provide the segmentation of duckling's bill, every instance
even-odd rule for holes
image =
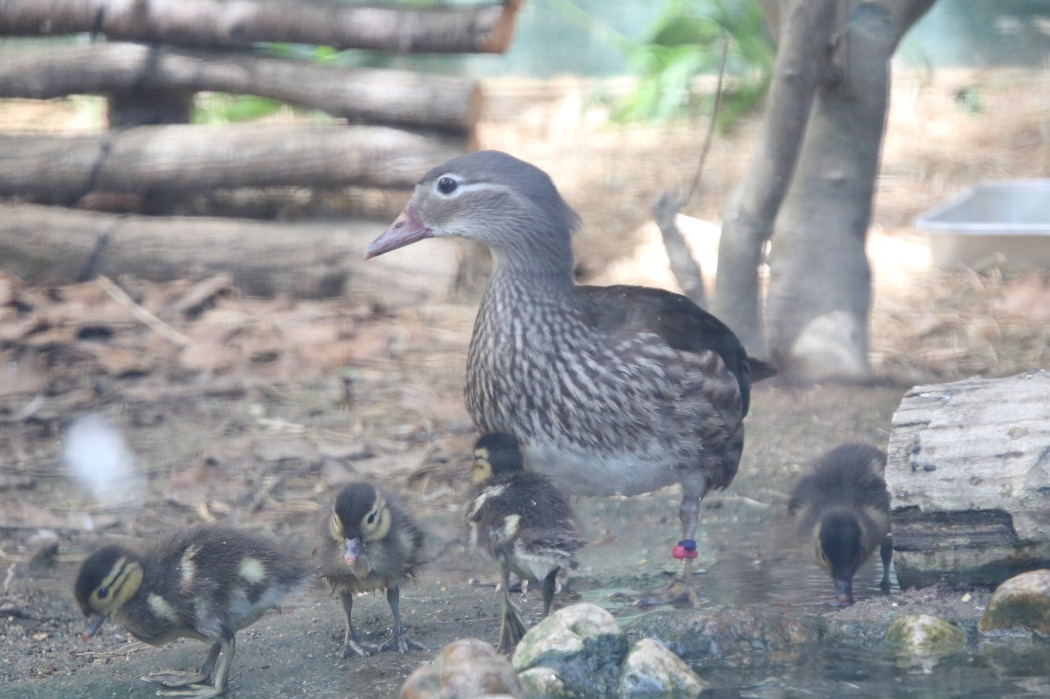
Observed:
[[[354,566],[361,553],[361,543],[359,538],[353,538],[351,539],[346,539],[343,554],[344,562],[349,566]]]
[[[82,640],[87,641],[96,634],[103,624],[105,619],[101,614],[93,613],[85,615],[84,626],[81,636]]]
[[[852,578],[843,578],[835,577],[834,582],[836,597],[839,604],[845,605],[849,605],[853,603],[852,582]]]

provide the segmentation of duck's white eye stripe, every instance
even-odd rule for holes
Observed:
[[[466,192],[480,191],[506,188],[490,183],[483,182],[471,183],[464,183],[452,176],[448,175],[444,175],[433,181],[432,188],[440,197],[447,199],[455,198]],[[445,184],[446,179],[450,181],[452,185]]]

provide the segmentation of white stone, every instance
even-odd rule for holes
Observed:
[[[690,668],[688,664],[658,641],[647,638],[637,642],[628,653],[621,670],[619,685],[619,694],[626,697],[642,694],[648,697],[694,697],[700,694],[705,686],[701,678]]]

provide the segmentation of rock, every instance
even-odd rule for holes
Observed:
[[[820,622],[816,619],[807,619],[795,614],[788,614],[776,609],[764,607],[744,607],[746,608],[704,609],[682,612],[655,612],[644,615],[630,624],[629,629],[637,635],[657,639],[679,656],[696,659],[718,658],[757,651],[793,650],[802,644],[817,641],[820,635]]]
[[[513,657],[513,666],[519,673],[535,668],[548,668],[554,672],[563,684],[568,697],[608,697],[615,689],[621,663],[627,651],[628,643],[615,618],[608,612],[595,605],[583,603],[558,610],[532,628],[521,641]]]
[[[974,378],[952,383],[914,387],[905,395],[892,420],[886,479],[893,502],[894,563],[901,588],[920,587],[940,582],[956,586],[980,585],[993,588],[1017,573],[1050,566],[1050,518],[1046,517],[1047,490],[1050,486],[1050,391],[1050,371],[1036,370],[1005,379]]]
[[[996,590],[979,622],[979,630],[986,632],[1000,629],[1023,628],[1043,634],[1050,634],[1050,570],[1042,569],[1021,574],[1006,581]]]
[[[497,652],[490,644],[478,639],[468,638],[452,642],[441,649],[431,664],[420,667],[411,674],[402,687],[400,694],[401,699],[464,699],[506,697],[523,697],[522,687],[509,661]]]
[[[931,671],[940,658],[949,656],[964,649],[966,642],[966,634],[958,626],[938,617],[925,614],[908,614],[895,620],[886,631],[885,640],[897,648],[900,654],[903,665],[917,664],[922,666],[925,672]]]
[[[646,638],[637,642],[628,653],[621,670],[618,688],[620,696],[629,697],[643,694],[647,697],[696,697],[706,688],[700,677],[680,658],[657,640]]]
[[[566,686],[556,671],[548,667],[532,667],[520,673],[518,677],[521,683],[524,697],[550,699],[571,699],[575,696]]]

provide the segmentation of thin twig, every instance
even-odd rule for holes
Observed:
[[[730,37],[725,37],[723,44],[723,49],[719,67],[715,98],[707,132],[696,172],[693,181],[686,197],[680,203],[679,208],[684,207],[691,199],[698,188],[700,180],[713,139],[723,90],[723,84]]]
[[[716,122],[721,99],[729,41],[728,36],[724,42],[718,77],[718,81],[712,113],[697,169],[687,195],[683,197],[677,189],[665,191],[653,206],[652,211],[654,221],[660,229],[672,272],[684,294],[703,309],[707,304],[702,269],[693,257],[688,245],[677,226],[676,219],[677,214],[691,199],[698,189],[700,180],[713,139]]]
[[[138,320],[176,344],[183,346],[189,346],[194,344],[191,339],[169,326],[148,310],[135,301],[121,288],[107,277],[101,275],[95,278],[100,287],[119,304],[124,307]]]

